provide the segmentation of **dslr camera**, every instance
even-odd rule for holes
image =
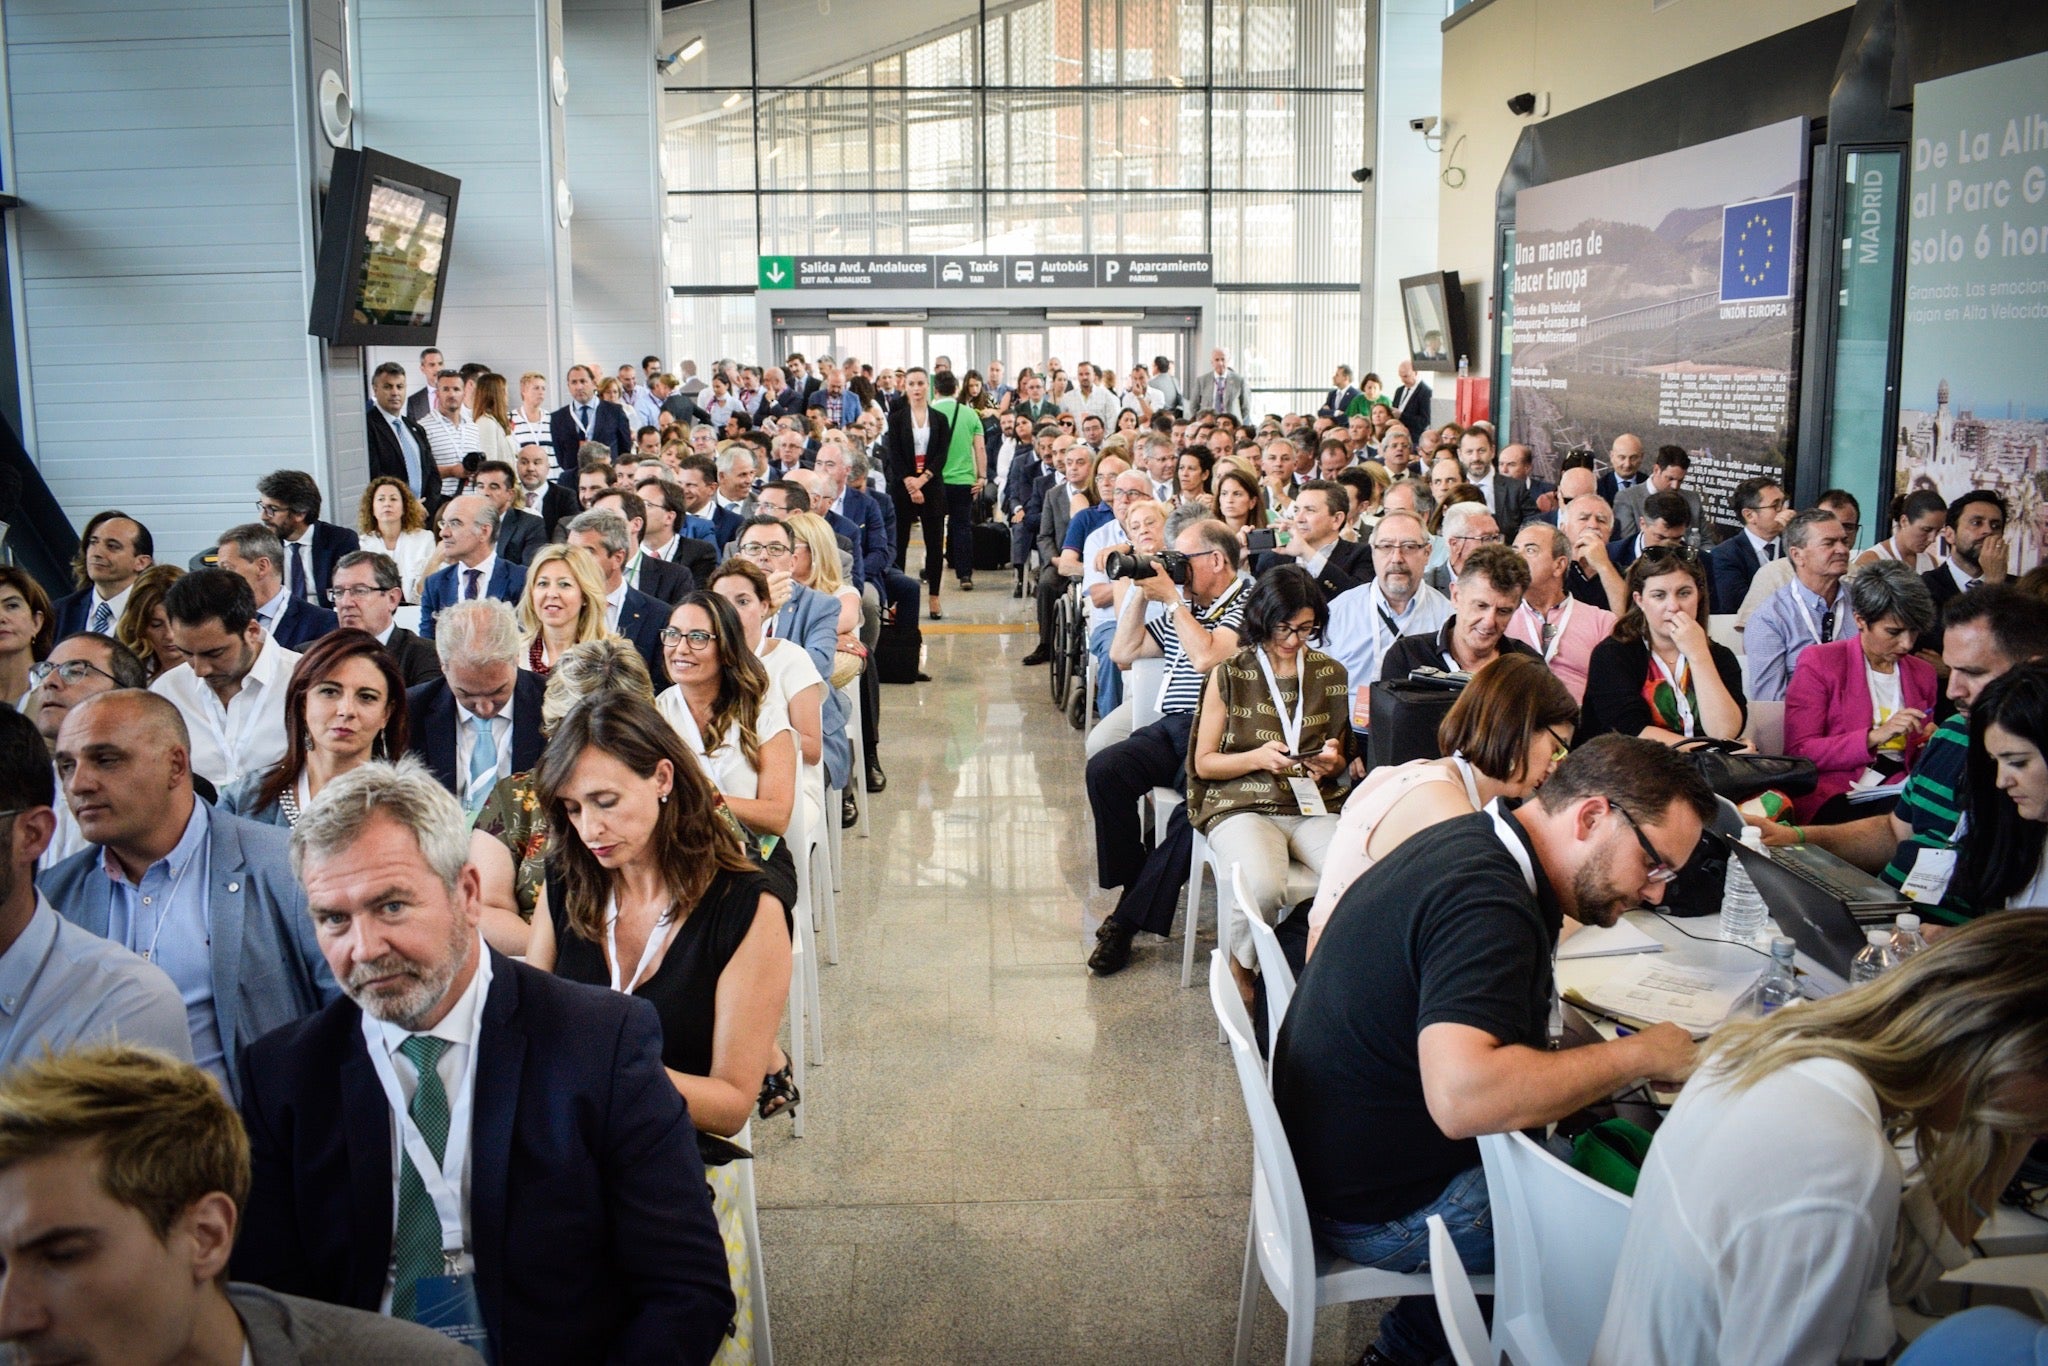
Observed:
[[[1138,580],[1162,573],[1176,585],[1187,586],[1190,576],[1188,557],[1183,553],[1172,550],[1163,550],[1154,555],[1137,552],[1113,552],[1105,558],[1105,571],[1108,578]]]

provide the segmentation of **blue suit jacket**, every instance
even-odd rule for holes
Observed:
[[[735,1308],[726,1263],[687,1107],[662,1068],[660,1020],[645,1000],[563,980],[493,953],[477,1058],[470,1165],[469,1220],[483,1320],[499,1366],[711,1361]],[[345,999],[256,1043],[244,1060],[241,1107],[252,1145],[253,1181],[232,1266],[236,1279],[373,1313],[379,1307],[391,1252],[393,1216],[391,1113],[367,1050],[358,1007]]]
[[[360,549],[360,538],[357,532],[338,525],[315,520],[309,528],[310,551],[308,569],[316,597],[323,602],[330,585],[335,563],[344,556]],[[290,549],[286,546],[286,564],[282,568],[288,585]]]
[[[457,574],[460,565],[450,564],[426,578],[421,591],[419,636],[433,640],[435,616],[444,608],[462,600]],[[516,605],[521,595],[525,579],[525,568],[499,554],[490,577],[484,584],[485,596]]]
[[[1732,613],[1738,610],[1761,566],[1754,547],[1745,533],[1739,531],[1708,552],[1707,562],[1710,584],[1710,608],[1715,613]]]
[[[681,534],[710,542],[723,557],[725,547],[737,539],[743,521],[739,515],[717,503],[715,499],[711,503],[711,515],[707,517],[686,514],[681,529]]]
[[[851,527],[855,546],[855,558],[862,582],[875,582],[879,590],[883,576],[893,563],[893,536],[885,524],[880,502],[861,489],[849,487],[845,490],[841,520]]]
[[[53,605],[55,624],[53,640],[60,641],[69,636],[87,630],[94,590],[89,586],[59,598]],[[108,622],[108,633],[110,636],[118,625],[118,617]]]
[[[634,645],[645,661],[658,693],[670,683],[659,633],[667,624],[673,610],[668,604],[628,586],[619,615],[615,633]]]
[[[837,639],[838,599],[794,583],[791,598],[775,617],[775,636],[803,646],[826,683],[822,709],[822,760],[829,788],[843,788],[851,768],[850,747],[846,733],[846,712],[843,698],[830,684]]]
[[[437,678],[408,689],[409,751],[418,756],[451,793],[459,792],[456,774],[458,711],[454,695],[444,678]],[[540,717],[545,688],[544,682],[523,668],[517,672],[513,702],[512,750],[511,773],[529,772],[538,761],[543,742],[540,732]]]
[[[571,405],[566,404],[550,413],[550,436],[560,472],[558,479],[573,489],[578,465],[578,449],[584,438],[571,412]],[[608,446],[616,457],[633,445],[633,419],[622,406],[593,398],[590,440]]]
[[[864,562],[864,534],[860,526],[842,514],[826,509],[822,514],[846,553],[845,558],[850,560],[850,581],[857,590],[865,583]],[[842,574],[848,574],[849,566],[842,561]]]
[[[313,1012],[340,993],[318,946],[303,890],[290,871],[287,850],[289,830],[245,820],[215,808],[209,815],[208,869],[209,875],[208,925],[215,1013],[232,1089],[239,1084],[240,1053],[261,1036]],[[91,845],[41,874],[38,885],[55,909],[67,919],[96,935],[108,936],[112,885],[103,868],[102,848]]]
[[[312,606],[298,599],[288,599],[286,606],[271,630],[271,635],[280,645],[295,651],[303,651],[305,646],[338,629],[338,615],[329,609]]]

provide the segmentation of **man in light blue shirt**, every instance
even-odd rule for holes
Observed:
[[[178,709],[161,697],[137,690],[119,690],[92,697],[72,709],[59,734],[56,768],[88,848],[43,874],[42,891],[65,920],[141,955],[169,976],[184,1004],[194,1060],[235,1093],[238,1054],[254,1039],[310,1013],[339,993],[315,939],[303,892],[289,870],[287,831],[214,810],[193,795],[186,728]]]
[[[165,973],[122,948],[63,920],[35,888],[36,864],[55,829],[55,783],[47,746],[33,724],[19,712],[0,708],[0,878],[0,1073],[21,1062],[88,1044],[118,1042],[160,1049],[182,1060],[191,1060],[191,1041],[177,990]]]
[[[1743,633],[1749,668],[1749,695],[1751,701],[1783,701],[1799,654],[1809,645],[1842,639],[1856,630],[1847,595],[1840,590],[1850,557],[1851,538],[1833,509],[1818,507],[1797,514],[1782,534],[1787,554],[1794,568],[1794,579],[1767,599],[1750,618]]]

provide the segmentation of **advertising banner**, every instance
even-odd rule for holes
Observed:
[[[1896,491],[1930,487],[1948,499],[1977,486],[2005,494],[2013,510],[2007,536],[2016,570],[2040,563],[2048,525],[2043,448],[2048,448],[2048,54],[2040,54],[1916,86],[1899,423],[1896,439]]]
[[[1511,440],[1531,445],[1539,469],[1551,477],[1569,451],[1590,448],[1603,463],[1613,438],[1634,433],[1651,453],[1664,444],[1682,445],[1693,456],[1687,487],[1700,492],[1712,518],[1726,528],[1735,525],[1725,494],[1752,474],[1785,475],[1798,348],[1808,139],[1804,120],[1793,120],[1518,192],[1514,241]]]

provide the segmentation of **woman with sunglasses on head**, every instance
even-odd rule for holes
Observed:
[[[342,628],[316,640],[302,654],[287,685],[284,704],[285,756],[268,772],[250,775],[221,795],[221,809],[261,823],[289,827],[327,784],[371,759],[394,759],[407,753],[408,721],[404,684],[394,658],[366,631]]]
[[[1698,557],[1684,547],[1649,548],[1631,565],[1627,580],[1629,604],[1610,638],[1595,646],[1589,657],[1580,740],[1613,731],[1674,745],[1691,738],[1737,739],[1747,722],[1740,663],[1732,651],[1708,638],[1706,573]]]
[[[1312,955],[1323,928],[1342,896],[1371,866],[1422,830],[1480,810],[1499,797],[1524,798],[1540,787],[1572,743],[1579,710],[1563,682],[1534,654],[1505,654],[1480,667],[1439,725],[1437,739],[1444,757],[1373,769],[1343,805],[1309,915],[1307,953]]]
[[[1717,1029],[1643,1163],[1592,1363],[1607,1366],[1652,1362],[1827,1362],[1885,1359],[1897,1338],[1892,1305],[1915,1297],[1969,1257],[1968,1248],[2037,1137],[2048,1130],[2048,1017],[2041,990],[2048,977],[2048,916],[2001,914],[1956,931],[1872,983]],[[1899,1149],[1910,1134],[1914,1161],[1908,1174]]]
[[[1345,666],[1311,646],[1329,623],[1324,593],[1303,567],[1284,563],[1259,578],[1246,598],[1237,653],[1209,671],[1197,709],[1188,760],[1188,817],[1223,868],[1238,866],[1262,917],[1271,923],[1288,911],[1287,872],[1292,861],[1319,872],[1338,823],[1335,810],[1352,750]],[[1235,942],[1226,945],[1240,989],[1248,994],[1256,962],[1248,930],[1241,926]]]

